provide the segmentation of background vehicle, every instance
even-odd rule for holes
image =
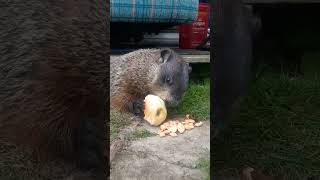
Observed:
[[[111,0],[110,3],[111,25],[111,45],[114,46],[120,45],[123,42],[129,42],[131,41],[136,43],[141,41],[145,34],[158,34],[162,30],[168,29],[181,24],[186,24],[194,22],[197,19],[198,11],[199,0],[159,0],[141,1],[119,0]],[[174,27],[171,31],[176,30]]]

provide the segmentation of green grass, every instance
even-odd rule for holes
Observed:
[[[210,159],[206,158],[200,158],[199,162],[196,167],[197,168],[203,171],[206,175],[203,180],[209,180],[210,178]]]
[[[195,83],[191,81],[190,82],[188,89],[182,101],[178,107],[173,109],[172,110],[176,113],[185,115],[186,114],[190,114],[193,119],[198,120],[202,120],[200,121],[209,120],[210,118],[210,79],[206,79],[203,83]]]
[[[319,79],[320,77],[320,70],[319,72],[320,63],[319,58],[320,60],[320,53],[305,53],[302,59],[302,67],[301,65],[302,70],[304,73],[304,75],[311,79],[313,78],[315,79]]]
[[[110,111],[110,137],[112,142],[118,135],[118,134],[122,128],[124,128],[130,121],[129,122],[130,115],[128,114],[122,113],[115,111]]]
[[[256,81],[252,84],[249,96],[244,104],[239,118],[233,121],[230,129],[225,135],[224,139],[220,140],[214,145],[215,149],[213,159],[216,165],[216,170],[229,169],[238,169],[246,166],[250,166],[258,168],[273,176],[281,177],[281,179],[290,180],[301,179],[309,175],[315,175],[320,174],[320,109],[320,81],[315,79],[299,78],[292,79],[283,74],[275,73],[270,71],[265,73]]]
[[[134,132],[129,135],[128,139],[131,140],[131,141],[140,139],[150,137],[156,135],[148,131],[143,129],[144,130],[138,130]]]

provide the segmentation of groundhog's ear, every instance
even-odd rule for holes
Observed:
[[[160,57],[158,62],[160,63],[164,63],[169,62],[167,61],[171,58],[172,52],[172,51],[168,49],[162,49],[160,53],[160,56],[162,57]]]

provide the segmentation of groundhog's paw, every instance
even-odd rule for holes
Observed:
[[[93,123],[95,122],[88,120],[84,120],[86,121],[83,121],[80,128],[79,128],[76,136],[77,140],[77,145],[76,143],[77,151],[76,157],[77,161],[77,164],[81,170],[86,171],[92,171],[94,175],[95,174],[103,174],[105,165],[104,157],[102,152],[104,139],[103,133],[101,128],[97,127],[98,126]]]
[[[142,99],[141,101],[139,100],[132,102],[131,110],[134,115],[142,118],[144,115],[143,108],[144,110],[144,103]]]

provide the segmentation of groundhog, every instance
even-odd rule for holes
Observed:
[[[111,59],[110,68],[110,82],[111,100],[110,104],[111,108],[121,111],[133,113],[137,117],[143,117],[144,98],[149,94],[157,95],[166,102],[166,106],[171,107],[178,105],[184,94],[187,89],[191,68],[188,63],[185,62],[182,57],[169,48],[165,48],[163,49],[140,49],[113,59]]]
[[[13,143],[20,147],[27,147],[39,153],[40,157],[60,157],[71,163],[76,162],[80,170],[94,172],[99,180],[106,175],[106,160],[104,156],[106,132],[105,121],[107,117],[106,109],[109,105],[106,100],[109,95],[107,91],[109,84],[108,80],[109,54],[109,1],[101,0],[85,0],[81,1],[67,0],[50,1],[34,0],[27,1],[19,0],[3,1],[1,5],[0,22],[0,129],[0,142]]]

